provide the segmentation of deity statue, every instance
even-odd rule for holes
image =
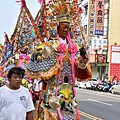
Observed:
[[[55,7],[50,8],[55,12],[47,11],[53,14],[47,17],[46,16],[46,21],[50,22],[49,34],[45,43],[39,44],[33,53],[30,61],[27,65],[27,74],[33,79],[41,79],[42,81],[42,90],[40,94],[40,100],[38,106],[37,104],[36,113],[36,120],[50,120],[48,119],[57,120],[78,120],[80,119],[78,111],[78,105],[76,97],[76,92],[74,87],[76,78],[77,78],[82,81],[82,80],[91,79],[92,75],[89,63],[89,59],[87,53],[84,41],[84,37],[82,33],[81,34],[82,37],[80,37],[79,33],[72,29],[77,28],[77,22],[75,23],[73,22],[78,20],[76,15],[74,11],[72,11],[75,6],[74,1],[70,0],[62,1],[63,0],[56,1],[58,0],[51,2],[50,1],[49,8],[51,5]]]

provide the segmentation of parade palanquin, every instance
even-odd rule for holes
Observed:
[[[28,9],[24,0],[22,0],[22,7],[16,28],[12,36],[11,40],[14,45],[14,49],[12,50],[14,55],[14,62],[10,58],[5,71],[7,71],[8,66],[18,66],[23,67],[26,71],[26,79],[31,80],[31,79],[42,80],[42,89],[39,98],[39,102],[36,108],[36,120],[80,120],[78,108],[78,103],[76,97],[76,92],[74,87],[76,79],[82,81],[87,79],[91,79],[92,75],[89,63],[89,59],[87,53],[87,42],[85,38],[83,27],[82,27],[80,18],[82,11],[81,7],[78,4],[78,0],[50,0],[47,4],[44,0],[42,1],[40,0],[41,7],[35,19],[33,19]],[[20,18],[22,19],[20,22]]]

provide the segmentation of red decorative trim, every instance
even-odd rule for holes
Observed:
[[[26,6],[26,1],[24,0],[16,0],[16,2],[21,3],[21,8],[25,6]]]

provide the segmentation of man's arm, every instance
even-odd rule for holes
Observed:
[[[29,111],[31,112],[27,112],[26,119],[27,120],[34,120],[33,113],[33,111]]]

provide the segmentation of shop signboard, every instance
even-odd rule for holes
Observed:
[[[106,63],[106,54],[97,54],[97,63]]]
[[[98,64],[106,63],[106,54],[90,54],[89,57],[89,63],[100,63]]]
[[[88,22],[88,35],[89,37],[93,37],[95,34],[94,35],[95,27],[95,0],[89,0],[89,9]]]
[[[102,36],[104,35],[104,0],[96,0],[96,7],[95,20],[95,35]]]
[[[110,75],[111,77],[116,76],[119,78],[120,78],[120,46],[115,46],[111,45],[110,58]]]
[[[95,63],[95,54],[89,54],[89,63]]]
[[[108,43],[107,39],[95,38],[94,38],[91,40],[92,44],[92,50],[96,50],[94,49],[98,50],[100,49],[103,50],[107,50],[107,47]]]

